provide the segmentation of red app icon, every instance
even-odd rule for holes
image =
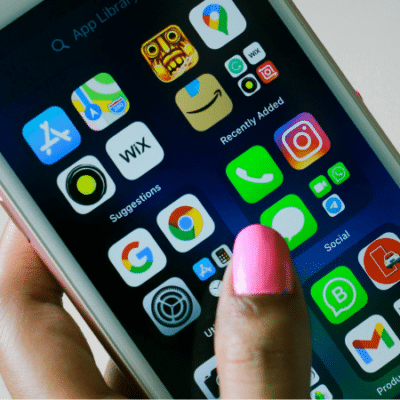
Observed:
[[[268,84],[279,76],[279,72],[275,66],[271,61],[267,61],[261,65],[257,68],[257,73],[260,78],[264,83]]]
[[[358,258],[359,262],[376,287],[382,290],[386,290],[393,286],[400,281],[400,239],[394,233],[388,232],[381,236],[366,247],[360,251]]]
[[[294,169],[301,170],[307,167],[327,153],[331,146],[330,140],[314,117],[308,113],[301,113],[275,132],[274,137],[276,143],[289,163]]]

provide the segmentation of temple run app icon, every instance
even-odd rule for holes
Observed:
[[[316,161],[328,152],[331,146],[331,143],[328,137],[314,117],[308,113],[301,113],[276,131],[274,137],[276,143],[283,154],[291,166],[295,169],[300,170],[304,169]]]
[[[72,102],[74,106],[80,114],[83,119],[92,130],[97,131],[103,130],[122,117],[129,111],[130,104],[127,98],[111,75],[104,73],[100,73],[75,90],[72,95]]]
[[[208,47],[215,50],[221,48],[244,32],[247,26],[246,19],[232,0],[204,0],[190,12],[189,19],[195,29]]]
[[[179,252],[183,253],[187,252],[211,236],[215,229],[215,223],[204,207],[194,195],[190,194],[186,194],[174,202],[159,213],[157,217],[157,223],[164,234],[175,249]]]
[[[345,342],[348,349],[362,369],[368,373],[374,373],[386,365],[400,354],[400,340],[385,319],[379,315],[373,315],[367,319],[353,329],[346,335]]]
[[[373,283],[378,289],[383,290],[389,289],[395,285],[400,281],[400,238],[392,232],[387,232],[375,240],[366,247],[361,250],[358,256],[358,261]]]
[[[23,136],[26,141],[42,163],[48,165],[52,165],[77,148],[81,142],[81,137],[78,131],[66,114],[60,107],[51,107],[26,124],[23,129]]]
[[[138,228],[133,231],[113,245],[109,250],[108,257],[113,265],[125,282],[127,284],[132,287],[138,287],[162,270],[167,265],[167,260],[165,255],[152,236],[148,231],[142,228]]]
[[[179,91],[176,96],[176,103],[193,128],[199,131],[204,131],[210,128],[230,114],[233,108],[233,104],[230,98],[224,89],[215,77],[210,74],[204,74]]]
[[[171,82],[178,78],[197,64],[199,60],[199,55],[197,51],[183,32],[177,25],[171,25],[153,37],[142,45],[141,52],[150,67],[159,79],[163,82]]]

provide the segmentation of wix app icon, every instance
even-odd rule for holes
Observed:
[[[106,143],[106,151],[124,177],[129,180],[135,180],[139,178],[163,161],[164,153],[163,149],[147,126],[141,122],[135,122],[130,125],[114,136]]]

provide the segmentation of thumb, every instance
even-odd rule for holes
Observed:
[[[215,346],[221,398],[310,398],[311,342],[309,320],[301,286],[294,267],[287,244],[281,236],[274,230],[261,225],[252,225],[241,231],[235,241],[232,263],[226,270],[217,311],[215,338]]]

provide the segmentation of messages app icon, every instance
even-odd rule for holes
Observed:
[[[266,149],[260,146],[254,146],[229,163],[226,169],[226,173],[229,179],[244,200],[249,203],[256,203],[278,188],[283,182],[283,175],[281,171]]]
[[[344,266],[339,266],[314,284],[311,289],[311,294],[314,300],[327,319],[334,324],[340,324],[349,318],[366,305],[368,300],[367,294],[350,269]]]
[[[284,237],[288,244],[289,249],[292,250],[313,236],[317,231],[317,222],[301,199],[297,196],[292,194],[285,197],[263,212],[260,220],[261,224],[265,225],[274,229],[280,233]]]

